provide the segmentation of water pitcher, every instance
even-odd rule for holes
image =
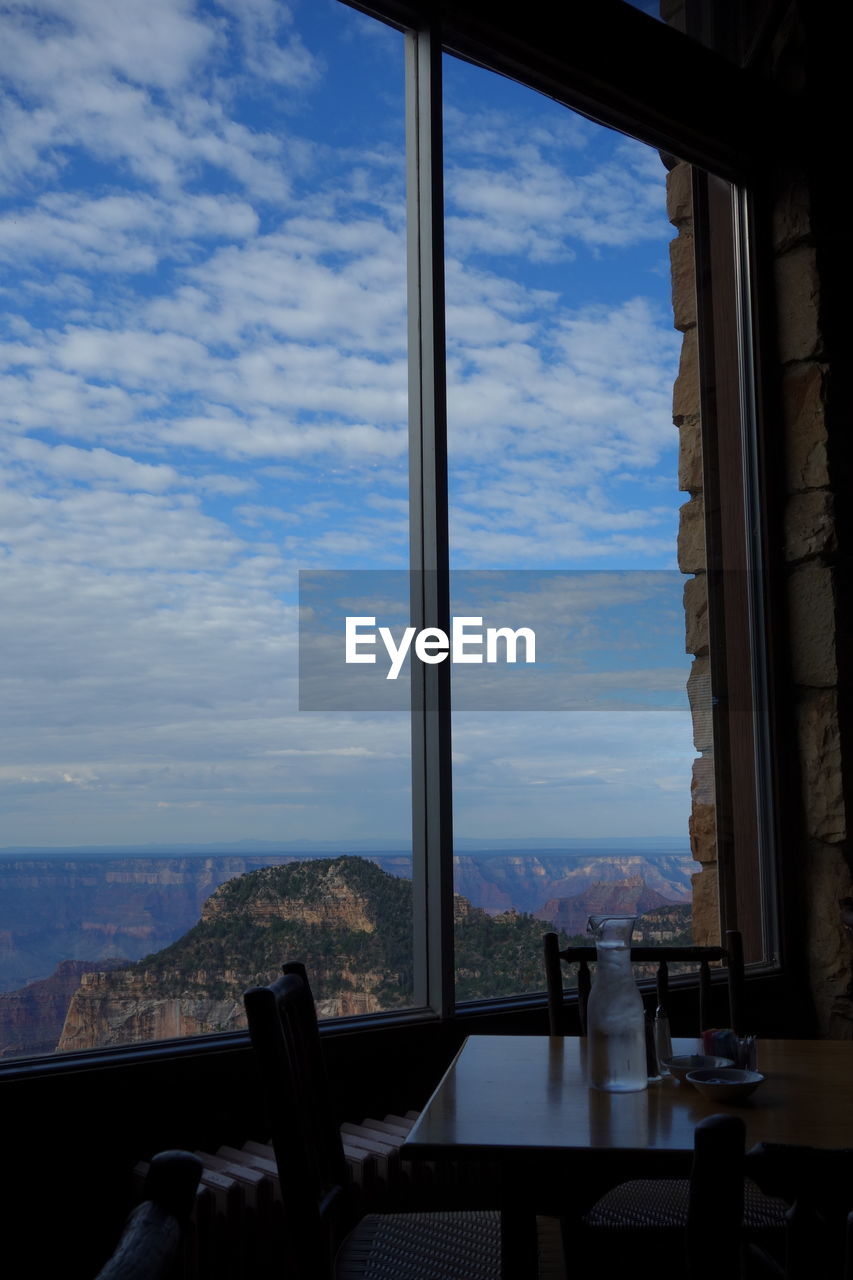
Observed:
[[[594,916],[589,919],[589,930],[595,938],[597,951],[596,971],[588,1003],[587,1026],[589,1053],[590,1083],[598,1089],[616,1092],[638,1091],[647,1087],[647,1067],[643,1002],[634,979],[630,961],[630,943],[636,917]]]

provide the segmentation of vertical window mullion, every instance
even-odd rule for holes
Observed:
[[[750,659],[753,690],[753,718],[760,922],[763,940],[763,960],[779,958],[779,887],[774,852],[777,842],[770,707],[771,700],[768,637],[765,532],[766,505],[762,503],[763,481],[757,395],[759,369],[757,336],[754,324],[753,289],[756,271],[751,252],[752,199],[745,188],[736,189],[733,212],[736,280],[739,291],[738,326],[743,432],[743,459],[748,536],[746,550],[750,588],[749,599]]]
[[[450,633],[446,418],[442,136],[441,113],[441,41],[435,25],[408,32],[406,47],[408,251],[411,626],[440,628]],[[445,1017],[452,1012],[454,996],[450,686],[449,659],[432,666],[412,660],[413,861],[415,984],[415,1002],[430,1006]]]
[[[718,860],[723,927],[741,930],[747,963],[768,960],[776,953],[777,941],[775,889],[772,860],[773,812],[769,758],[768,692],[763,607],[761,525],[758,501],[760,482],[757,453],[745,193],[723,180],[694,170],[693,192],[697,261],[704,479],[714,723]]]

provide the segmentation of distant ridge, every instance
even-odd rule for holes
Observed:
[[[377,839],[322,841],[272,841],[243,839],[208,843],[157,843],[122,845],[108,844],[61,846],[0,846],[0,858],[26,859],[52,857],[76,859],[110,857],[180,857],[279,853],[304,857],[371,853],[411,857],[411,848],[401,841]],[[457,853],[516,855],[539,851],[555,854],[583,852],[597,854],[632,851],[648,856],[682,854],[689,854],[689,838],[678,836],[532,838],[521,843],[516,839],[456,837],[453,845]]]

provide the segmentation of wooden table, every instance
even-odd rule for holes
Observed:
[[[502,1197],[507,1273],[523,1275],[531,1257],[530,1212],[556,1212],[552,1194],[558,1189],[564,1208],[569,1191],[576,1211],[581,1212],[610,1184],[634,1176],[686,1175],[691,1164],[695,1124],[705,1116],[725,1112],[739,1115],[745,1120],[747,1148],[761,1140],[827,1147],[853,1147],[853,1041],[758,1041],[758,1068],[767,1078],[752,1096],[736,1109],[706,1102],[693,1087],[667,1078],[637,1093],[613,1094],[588,1087],[585,1039],[488,1035],[468,1037],[406,1139],[401,1155],[409,1159],[494,1161],[504,1174]],[[696,1052],[696,1040],[675,1040],[674,1053]]]

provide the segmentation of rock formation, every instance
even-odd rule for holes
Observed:
[[[50,1053],[56,1049],[71,998],[91,969],[109,969],[120,962],[106,960],[98,961],[67,960],[59,964],[54,974],[47,978],[33,982],[16,991],[0,994],[0,1057],[12,1057]]]
[[[622,880],[606,882],[595,882],[579,894],[551,899],[534,913],[536,918],[547,922],[556,930],[571,936],[585,934],[590,915],[639,915],[653,909],[672,905],[662,894],[648,886],[642,876],[636,875]]]
[[[72,998],[58,1047],[65,1051],[237,1029],[244,1025],[242,994],[247,987],[274,978],[283,960],[297,957],[307,965],[321,1017],[348,1016],[410,1005],[413,999],[412,954],[412,887],[409,881],[387,874],[372,862],[357,856],[312,860],[263,869],[230,880],[215,891],[204,905],[201,920],[183,938],[132,966],[114,972],[85,974]],[[542,988],[541,924],[514,911],[493,917],[459,898],[456,913],[458,967],[461,998]]]

